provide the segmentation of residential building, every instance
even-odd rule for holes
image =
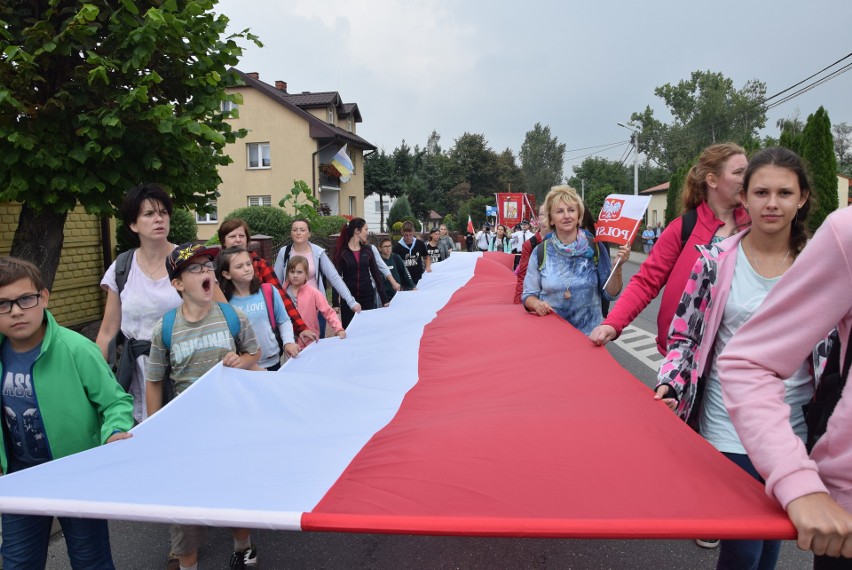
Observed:
[[[321,203],[327,203],[332,214],[359,216],[365,215],[364,199],[363,154],[377,148],[356,134],[356,125],[363,121],[356,103],[344,103],[337,91],[289,93],[285,81],[275,81],[274,85],[260,81],[258,73],[244,73],[235,69],[245,84],[228,90],[242,95],[242,104],[223,103],[223,108],[230,110],[236,107],[237,117],[229,119],[234,129],[246,129],[249,134],[224,148],[234,162],[218,170],[222,179],[215,212],[207,215],[197,214],[199,238],[206,239],[213,236],[220,222],[230,211],[247,206],[262,205],[277,206],[280,200],[289,194],[295,180],[304,180]],[[329,166],[334,156],[345,145],[354,167],[350,181],[343,183]]]
[[[383,233],[387,228],[382,226],[382,222],[387,223],[387,219],[391,208],[396,200],[396,198],[387,196],[382,196],[380,201],[380,194],[371,194],[365,197],[364,206],[364,213],[363,217],[368,224],[371,233]],[[381,213],[382,209],[384,213]]]
[[[670,186],[668,181],[659,185],[640,191],[640,195],[650,195],[651,199],[646,212],[646,225],[648,225],[656,227],[657,223],[663,223],[665,226],[665,213],[667,202],[667,193]]]

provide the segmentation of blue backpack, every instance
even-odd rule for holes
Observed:
[[[240,323],[238,315],[232,306],[227,303],[218,302],[227,322],[229,330],[235,341],[235,345],[239,348],[238,336],[240,331]],[[171,348],[172,334],[176,317],[177,308],[173,308],[163,316],[162,331],[162,339],[164,347],[169,351]]]

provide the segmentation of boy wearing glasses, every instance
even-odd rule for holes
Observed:
[[[170,377],[175,381],[175,391],[178,395],[219,362],[225,366],[252,369],[260,359],[261,353],[255,334],[244,313],[235,308],[240,324],[239,334],[232,336],[225,316],[219,304],[213,301],[215,278],[215,258],[219,248],[209,248],[200,243],[188,242],[176,247],[165,261],[170,282],[182,299],[173,324],[170,348],[166,348],[163,342],[163,319],[154,326],[150,355],[146,368],[146,400],[149,417],[162,408],[162,393],[167,367],[171,366]],[[193,569],[197,567],[198,548],[205,535],[205,527],[194,525],[171,525],[171,553],[168,568]],[[257,565],[257,553],[247,529],[234,529],[235,551],[231,561],[231,569]]]
[[[96,345],[81,335],[58,325],[47,308],[49,294],[39,269],[29,262],[4,256],[0,261],[0,377],[2,381],[0,400],[3,436],[0,440],[0,464],[5,475],[130,436],[127,432],[133,425],[132,398],[118,384]],[[2,557],[4,568],[44,568],[53,517],[3,513],[2,518]],[[110,547],[107,521],[59,516],[71,565],[76,568],[114,568]]]

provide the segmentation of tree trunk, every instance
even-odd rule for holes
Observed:
[[[68,213],[58,213],[47,211],[37,212],[24,202],[19,217],[19,221],[12,244],[10,255],[32,262],[40,269],[48,289],[52,288],[59,262],[64,239],[64,226]]]
[[[379,228],[380,232],[385,231],[385,221],[383,209],[383,195],[379,193],[379,198],[380,220],[380,226]],[[366,205],[365,208],[366,211]]]

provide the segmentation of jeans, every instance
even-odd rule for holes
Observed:
[[[317,314],[319,326],[319,338],[324,340],[325,336],[326,326],[327,321],[322,313],[318,311]],[[345,301],[341,299],[341,306],[345,305]]]
[[[716,568],[720,570],[775,570],[780,554],[781,540],[732,540],[722,539],[720,543],[720,552]],[[753,466],[747,455],[722,452],[725,456],[740,467],[750,475],[762,483],[765,483]]]
[[[837,558],[825,556],[815,556],[813,566],[814,570],[852,570],[852,559],[848,558]]]
[[[3,513],[2,518],[2,544],[1,551],[4,570],[26,570],[41,569],[45,567],[53,517],[45,516],[8,514]],[[76,570],[114,570],[109,539],[107,520],[58,517],[63,531],[71,567]]]

